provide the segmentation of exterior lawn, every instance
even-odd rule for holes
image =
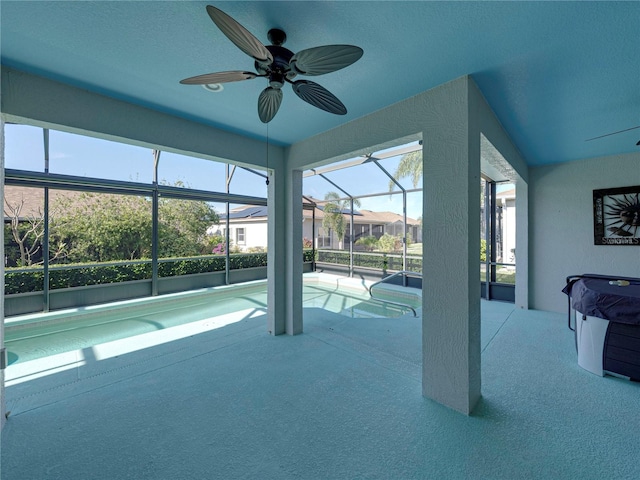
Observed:
[[[422,243],[412,243],[407,246],[407,254],[412,255],[422,255]]]

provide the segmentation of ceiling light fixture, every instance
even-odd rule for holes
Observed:
[[[202,85],[205,90],[215,93],[218,93],[224,90],[224,88],[222,84],[217,83],[214,83],[210,84],[204,84]]]

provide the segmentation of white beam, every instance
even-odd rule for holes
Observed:
[[[266,143],[148,108],[135,105],[3,66],[1,73],[2,113],[5,120],[101,138],[144,147],[248,166],[266,167]],[[269,145],[269,166],[277,168],[282,165],[283,147]]]

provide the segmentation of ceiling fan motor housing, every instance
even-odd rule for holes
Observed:
[[[263,75],[268,75],[269,83],[272,88],[282,88],[285,82],[285,76],[288,78],[293,78],[296,74],[290,71],[289,63],[294,54],[293,52],[279,45],[271,45],[266,46],[273,58],[273,62],[269,64],[255,62],[255,67],[258,72]]]

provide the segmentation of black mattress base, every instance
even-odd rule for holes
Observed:
[[[605,339],[603,355],[603,370],[622,375],[636,381],[640,381],[640,326],[613,322],[609,322]]]

